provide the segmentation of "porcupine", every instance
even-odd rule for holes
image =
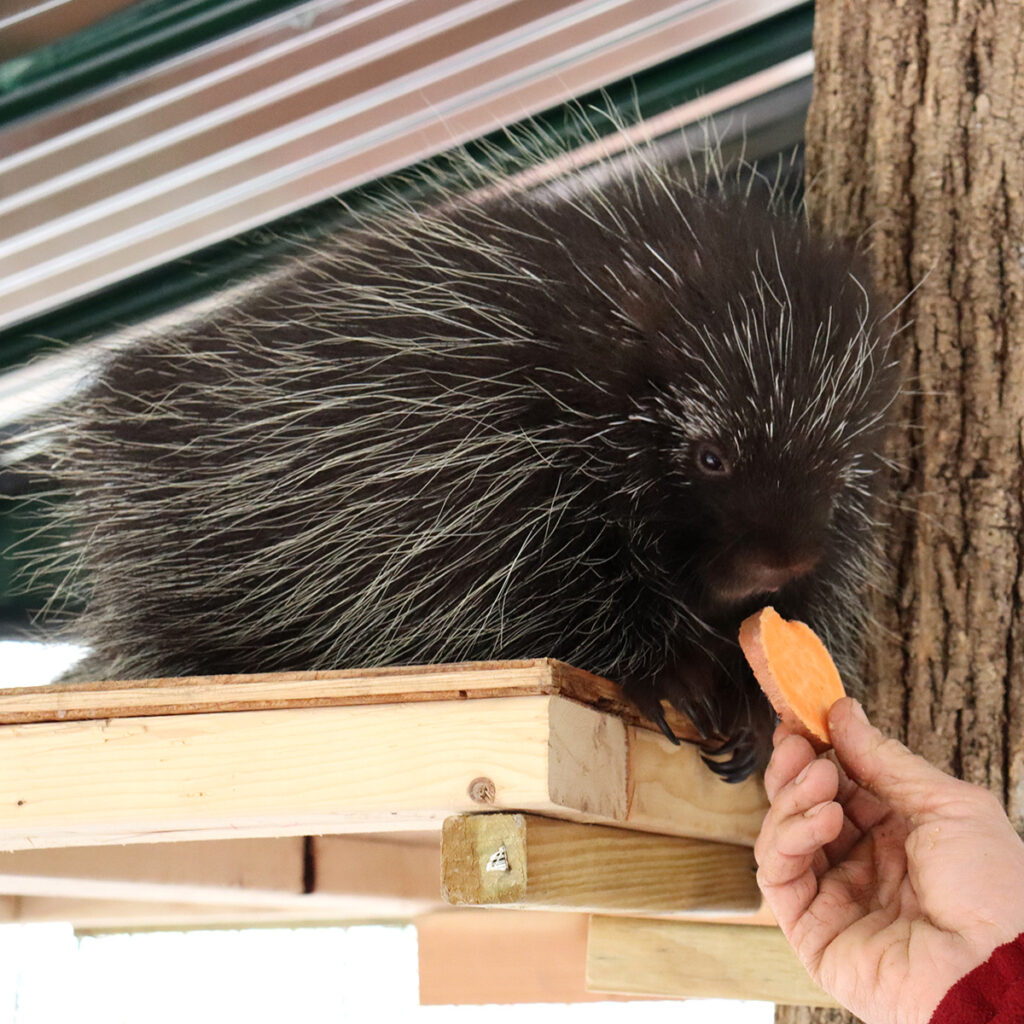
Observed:
[[[97,679],[553,657],[620,682],[639,707],[666,730],[662,699],[689,716],[705,738],[708,764],[726,779],[739,780],[764,763],[775,718],[737,650],[738,622],[766,602],[811,624],[849,668],[861,619],[859,595],[872,562],[886,414],[899,384],[892,335],[858,257],[810,230],[801,215],[754,197],[748,187],[695,185],[689,172],[637,159],[563,188],[483,190],[432,201],[394,199],[355,214],[356,224],[214,312],[112,352],[64,409],[50,443],[50,470],[69,497],[59,514],[78,525],[73,554],[89,600],[74,630],[93,650],[88,671]]]

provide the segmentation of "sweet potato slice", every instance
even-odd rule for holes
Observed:
[[[769,605],[742,622],[739,634],[740,646],[758,682],[782,721],[807,738],[819,753],[831,745],[826,714],[834,702],[846,694],[837,669],[822,641],[805,623],[785,620]]]

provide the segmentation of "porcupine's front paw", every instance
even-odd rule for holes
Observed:
[[[674,744],[680,742],[665,719],[663,701],[691,720],[700,736],[701,757],[710,769],[728,782],[740,782],[755,772],[763,770],[771,753],[771,739],[776,721],[774,711],[756,688],[738,688],[714,677],[713,666],[698,658],[697,663],[662,672],[656,678],[629,682],[623,685],[624,692],[648,719],[657,725]]]
[[[744,727],[732,733],[728,739],[721,743],[711,742],[702,747],[702,759],[708,767],[727,782],[736,783],[743,781],[752,774],[762,772],[766,766],[771,753],[771,738],[775,723],[773,719],[767,729]]]

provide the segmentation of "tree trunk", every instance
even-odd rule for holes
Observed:
[[[890,571],[874,595],[866,667],[868,710],[877,724],[944,769],[989,788],[1002,798],[1019,831],[1024,825],[1024,508],[1024,4],[1017,0],[817,0],[815,94],[807,126],[807,200],[812,219],[836,235],[867,243],[878,281],[897,298],[914,292],[901,308],[900,322],[914,322],[904,334],[907,387],[891,452],[899,467],[887,549]],[[851,1021],[849,1014],[780,1008],[776,1022]]]

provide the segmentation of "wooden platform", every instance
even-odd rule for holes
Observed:
[[[543,661],[412,669],[89,684],[7,691],[0,701],[0,840],[0,850],[115,843],[408,830],[438,831],[449,814],[485,810],[524,810],[574,820],[752,845],[765,807],[758,782],[727,786],[706,769],[693,746],[675,747],[626,709],[613,684],[552,661]]]
[[[759,779],[728,786],[705,767],[692,745],[674,746],[624,702],[614,684],[553,661],[100,683],[0,691],[0,920],[70,920],[82,929],[419,919],[426,933],[472,942],[465,929],[493,927],[501,911],[443,910],[445,903],[518,908],[516,920],[548,937],[559,919],[578,937],[588,914],[649,917],[771,923],[759,906],[751,848],[767,805]],[[592,987],[605,990],[609,943],[633,944],[602,930],[599,962],[587,954]],[[557,1002],[583,991],[583,964]],[[680,995],[679,989],[643,992],[639,980],[627,995]],[[674,716],[673,729],[692,738],[691,724]],[[622,972],[607,975],[620,988]]]

